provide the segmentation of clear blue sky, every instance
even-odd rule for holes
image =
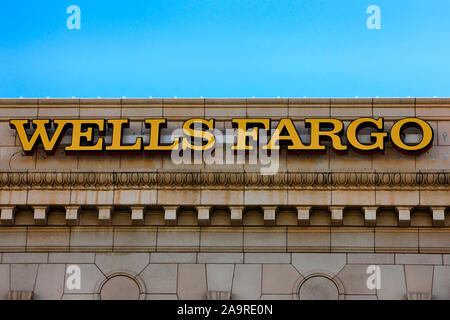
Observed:
[[[446,0],[226,0],[110,0],[37,0],[2,1],[0,9],[0,97],[123,97],[253,97],[361,97],[450,96],[450,1]],[[366,27],[367,7],[373,3],[381,8],[381,30],[370,30]],[[68,5],[77,4],[81,9],[81,30],[69,30],[66,25]]]

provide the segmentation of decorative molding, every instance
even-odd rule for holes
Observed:
[[[175,188],[206,188],[210,187],[227,189],[231,187],[244,188],[263,188],[274,189],[278,188],[301,189],[337,189],[341,188],[350,189],[355,188],[359,190],[366,188],[371,189],[375,188],[403,190],[425,188],[432,190],[443,189],[448,191],[450,184],[450,171],[416,172],[302,172],[298,171],[282,172],[272,176],[262,175],[258,172],[232,171],[168,171],[164,170],[142,171],[114,171],[106,172],[71,171],[65,172],[43,171],[6,171],[0,172],[0,190],[23,189],[74,189],[83,190],[87,189],[106,190],[116,189]]]

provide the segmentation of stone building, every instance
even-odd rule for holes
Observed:
[[[278,99],[0,99],[0,299],[255,299],[450,299],[450,170],[450,99],[432,98]],[[434,129],[432,147],[425,153],[414,155],[399,153],[388,140],[384,153],[362,154],[352,151],[339,155],[328,148],[324,154],[289,153],[283,148],[279,157],[279,171],[274,175],[261,174],[259,164],[174,164],[169,154],[140,152],[126,153],[67,154],[64,149],[70,142],[70,129],[53,154],[45,153],[41,143],[34,153],[25,155],[16,131],[8,122],[13,119],[130,119],[130,125],[123,133],[123,138],[131,143],[141,135],[148,144],[148,129],[144,125],[144,119],[166,118],[168,127],[161,132],[163,140],[190,118],[215,119],[215,128],[231,128],[232,118],[270,118],[275,126],[278,120],[288,118],[293,121],[303,139],[308,140],[308,131],[304,126],[304,118],[333,118],[341,120],[347,126],[351,121],[361,117],[383,118],[387,130],[398,120],[414,117],[424,120]],[[401,137],[406,141],[420,140],[420,131],[407,129]],[[111,138],[111,131],[105,130],[105,141]]]

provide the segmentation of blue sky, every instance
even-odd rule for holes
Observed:
[[[304,97],[407,97],[450,96],[450,0],[295,0],[131,0],[127,1],[81,0],[44,0],[38,1],[16,0],[2,2],[0,9],[0,97],[149,97]],[[369,30],[366,25],[368,5],[377,4],[381,10],[381,30]],[[66,25],[68,6],[75,4],[81,8],[81,30],[69,30]]]

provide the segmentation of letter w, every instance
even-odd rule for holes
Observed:
[[[53,135],[50,140],[46,129],[50,126],[50,120],[33,120],[32,122],[35,127],[35,130],[29,141],[26,130],[26,126],[28,128],[30,123],[29,120],[10,120],[10,124],[11,128],[16,128],[20,142],[25,153],[32,153],[37,146],[40,139],[46,152],[53,152],[60,138],[64,128],[69,121],[67,120],[55,120],[54,123],[57,126]]]

